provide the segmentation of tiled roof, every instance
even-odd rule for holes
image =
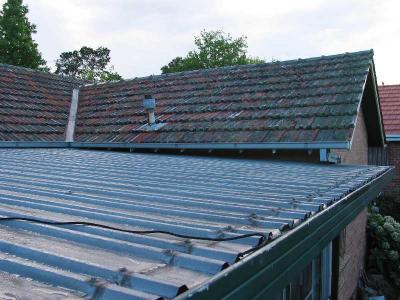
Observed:
[[[386,135],[394,135],[392,134],[400,135],[400,85],[384,85],[379,87],[379,93],[383,117],[383,121]]]
[[[40,220],[94,222],[132,230],[162,230],[187,235],[220,238],[256,232],[264,233],[277,242],[295,225],[299,225],[311,216],[322,216],[332,204],[342,200],[353,191],[359,189],[390,168],[386,167],[331,165],[166,155],[89,151],[66,149],[0,149],[0,217],[33,217]],[[129,234],[102,228],[69,225],[61,227],[18,221],[0,222],[0,284],[3,293],[18,290],[18,294],[25,296],[33,293],[64,294],[55,287],[71,289],[78,296],[106,299],[145,299],[174,298],[177,294],[202,283],[236,262],[239,253],[257,245],[259,239],[254,237],[228,242],[211,242],[171,237],[163,234],[147,235]]]
[[[0,64],[0,141],[63,141],[70,108],[72,89],[80,83],[78,80],[45,73],[24,68]]]
[[[296,142],[304,143],[321,142],[346,142],[350,140],[354,129],[356,117],[363,93],[363,89],[373,58],[372,50],[338,55],[254,65],[227,67],[147,77],[107,84],[85,86],[80,92],[78,116],[75,140],[81,142],[173,143],[251,143]],[[142,126],[147,122],[142,103],[145,94],[152,94],[157,101],[156,116],[159,122],[166,123],[159,130],[148,132]]]

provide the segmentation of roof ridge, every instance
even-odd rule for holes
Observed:
[[[379,88],[392,87],[400,87],[400,83],[398,84],[388,84],[378,85]]]
[[[22,66],[17,66],[9,64],[4,63],[0,63],[0,68],[9,68],[14,70],[18,70],[25,71],[32,73],[36,73],[42,75],[52,77],[56,77],[61,80],[62,79],[70,80],[84,83],[82,82],[86,81],[72,76],[69,76],[52,73],[30,68]]]
[[[251,68],[256,66],[265,65],[270,65],[279,63],[283,63],[288,64],[301,61],[313,61],[321,59],[332,59],[344,56],[351,56],[369,54],[373,57],[374,53],[373,48],[368,50],[364,50],[352,52],[346,52],[338,54],[328,55],[324,55],[306,58],[300,58],[287,60],[266,62],[266,63],[257,64],[237,65],[212,68],[194,70],[162,74],[143,76],[125,79],[113,81],[105,82],[99,82],[84,84],[83,87],[97,86],[104,85],[110,85],[120,83],[124,83],[133,81],[137,81],[149,79],[174,77],[192,74],[204,73],[217,70],[221,70],[244,69]]]

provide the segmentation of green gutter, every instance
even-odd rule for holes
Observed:
[[[97,148],[136,149],[173,149],[214,150],[282,150],[290,150],[294,149],[298,150],[341,149],[350,149],[350,142],[338,142],[334,141],[320,142],[309,142],[305,143],[299,142],[282,142],[260,143],[129,143],[107,142],[103,143],[83,142],[51,142],[17,141],[0,141],[0,148],[86,148],[93,149]]]
[[[70,147],[70,143],[61,141],[55,141],[51,142],[51,141],[47,142],[35,141],[0,141],[0,148],[66,148]]]
[[[400,134],[390,134],[386,135],[386,140],[389,142],[400,142]]]
[[[295,228],[251,255],[216,275],[206,282],[175,298],[180,300],[186,299],[272,299],[292,280],[297,277],[298,273],[307,266],[314,257],[332,240],[374,199],[378,196],[383,187],[393,179],[395,175],[394,167],[387,171],[361,188],[351,193],[325,210],[313,216]]]
[[[237,150],[263,150],[268,149],[272,150],[291,149],[303,150],[322,149],[350,149],[350,142],[346,141],[325,141],[320,142],[277,142],[255,143],[121,143],[107,142],[103,143],[83,142],[72,142],[70,147],[79,148],[114,148],[151,149],[190,149],[199,150],[203,149],[210,150],[208,149],[219,150],[228,150],[232,149]]]

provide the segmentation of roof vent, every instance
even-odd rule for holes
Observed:
[[[155,122],[155,113],[154,113],[156,105],[156,100],[150,95],[146,95],[144,96],[143,105],[145,110],[148,114],[148,125],[150,126],[154,124]]]
[[[167,124],[165,123],[160,122],[160,121],[156,122],[155,112],[156,104],[156,100],[150,95],[145,95],[144,98],[143,102],[143,106],[145,111],[148,115],[148,120],[147,124],[145,124],[139,129],[146,131],[155,131],[161,128]]]

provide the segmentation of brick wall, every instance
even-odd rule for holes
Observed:
[[[341,156],[341,160],[343,164],[358,164],[364,165],[368,164],[368,143],[367,132],[365,124],[364,115],[361,109],[357,121],[356,128],[355,128],[351,150],[334,150],[335,153]]]
[[[385,190],[385,194],[392,196],[395,198],[400,198],[400,142],[392,142],[388,143],[388,155],[389,165],[394,166],[395,166],[396,170],[396,177]]]
[[[344,248],[343,254],[339,258],[339,272],[338,295],[339,300],[357,299],[357,286],[361,271],[364,269],[366,252],[366,243],[367,208],[365,208],[344,230],[341,234],[344,234],[342,247]]]
[[[388,155],[388,164],[396,167],[396,176],[390,184],[385,188],[384,195],[383,199],[380,200],[379,205],[382,214],[393,216],[396,220],[400,221],[400,142],[389,142],[387,147]]]
[[[367,210],[365,209],[345,228],[341,234],[344,235],[341,241],[341,254],[339,258],[339,272],[338,295],[338,300],[356,299],[358,281],[361,273],[365,266],[366,244],[367,237],[366,236]],[[342,150],[335,152],[342,156],[342,163],[347,164],[368,164],[368,139],[363,112],[359,113],[353,139],[351,151]]]

